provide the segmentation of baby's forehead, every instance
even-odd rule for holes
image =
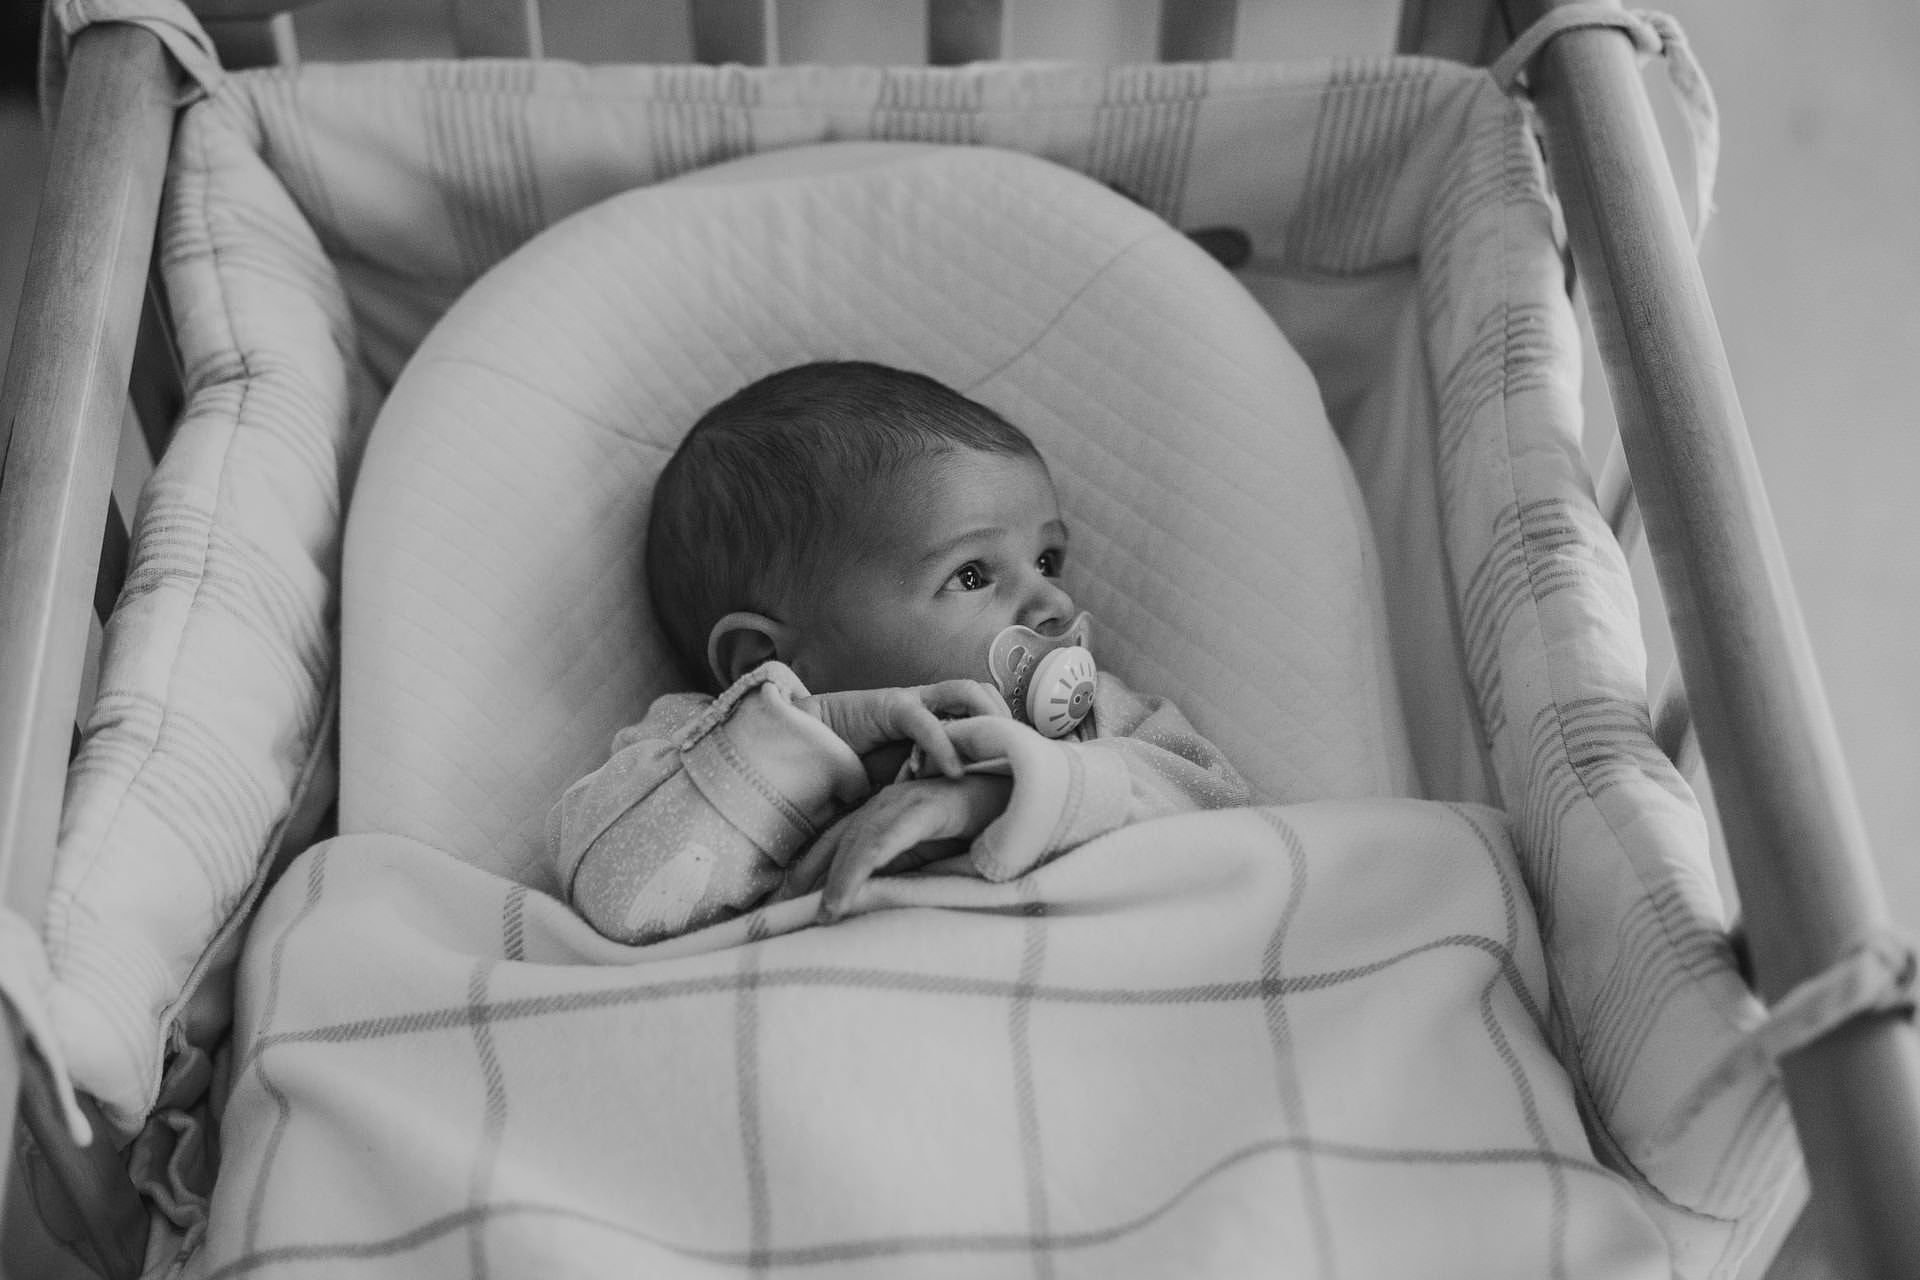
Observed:
[[[1038,453],[990,451],[957,446],[930,447],[906,460],[888,475],[876,478],[885,489],[875,489],[876,500],[913,504],[936,499],[957,500],[1008,495],[1010,479],[1027,482],[1015,490],[1051,504],[1055,501],[1050,470]]]
[[[858,488],[843,505],[846,519],[840,533],[858,540],[865,547],[903,552],[927,542],[944,540],[964,531],[1026,533],[1057,525],[1059,537],[1065,533],[1050,473],[1038,455],[950,449],[928,452]]]

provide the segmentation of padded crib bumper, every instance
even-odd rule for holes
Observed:
[[[1701,1079],[1764,1018],[1731,964],[1698,806],[1651,740],[1630,578],[1589,492],[1579,444],[1578,347],[1539,158],[1522,113],[1484,73],[1422,60],[1295,68],[1254,65],[926,69],[579,68],[504,62],[307,68],[229,76],[182,117],[161,250],[190,374],[188,413],[142,507],[128,592],[154,604],[115,615],[102,668],[103,702],[81,751],[45,927],[57,1030],[78,1078],[128,1127],[151,1105],[168,1036],[182,1030],[195,989],[218,987],[209,945],[233,933],[324,731],[327,681],[335,664],[340,514],[376,404],[445,309],[487,270],[548,226],[607,197],[738,156],[840,137],[984,144],[1042,155],[1124,190],[1178,227],[1236,226],[1253,246],[1240,280],[1306,359],[1358,478],[1379,551],[1396,684],[1424,794],[1498,803],[1509,813],[1552,969],[1554,1035],[1606,1161],[1641,1186],[1685,1276],[1730,1275],[1794,1166],[1792,1133],[1768,1072],[1750,1062],[1701,1094]],[[258,677],[244,720],[213,674]],[[1181,697],[1180,678],[1140,669],[1136,682]]]

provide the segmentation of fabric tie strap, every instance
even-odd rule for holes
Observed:
[[[48,1068],[70,1136],[79,1147],[90,1145],[92,1129],[78,1102],[51,1019],[48,994],[53,982],[45,951],[37,931],[26,920],[13,911],[0,906],[0,998],[12,1010],[26,1042],[22,1047],[37,1051]]]
[[[1890,929],[1878,929],[1824,971],[1801,982],[1771,1007],[1767,1017],[1730,1048],[1677,1107],[1652,1144],[1660,1150],[1683,1137],[1694,1117],[1737,1078],[1754,1069],[1772,1070],[1781,1058],[1811,1044],[1859,1016],[1897,1011],[1912,1012],[1916,1005],[1916,973],[1920,968],[1912,942]]]
[[[183,97],[182,105],[216,89],[224,73],[211,38],[183,0],[54,0],[48,5],[41,43],[39,77],[40,99],[49,117],[64,87],[67,64],[75,37],[86,27],[99,23],[119,22],[137,25],[152,31],[192,80]]]
[[[1719,146],[1718,112],[1712,90],[1676,19],[1655,11],[1630,11],[1598,3],[1575,3],[1553,8],[1515,39],[1511,46],[1487,68],[1503,91],[1511,93],[1519,87],[1522,74],[1548,41],[1568,30],[1602,27],[1623,31],[1643,56],[1661,56],[1666,64],[1671,85],[1684,115],[1692,142],[1695,194],[1694,242],[1697,250],[1711,216]]]

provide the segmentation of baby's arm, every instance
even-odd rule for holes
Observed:
[[[974,720],[950,726],[949,736],[969,760],[999,753],[1010,760],[1014,784],[1005,813],[982,832],[970,850],[973,864],[987,880],[1015,879],[1063,852],[1120,827],[1175,813],[1246,805],[1249,789],[1221,752],[1195,731],[1172,701],[1136,694],[1103,672],[1094,712],[1097,737],[1085,742],[1050,741],[1033,732],[1015,735],[1000,725]]]
[[[1005,811],[1012,785],[1010,777],[971,774],[960,778],[916,778],[883,787],[872,799],[827,830],[789,870],[777,897],[791,899],[824,887],[819,916],[825,922],[840,917],[864,881],[884,869],[899,874],[952,855],[966,853],[973,840]]]
[[[1005,714],[1005,704],[992,689],[973,681],[812,695],[786,666],[775,662],[749,673],[715,700],[681,694],[658,699],[645,719],[616,736],[608,762],[568,790],[549,816],[549,841],[567,898],[600,933],[628,944],[658,941],[750,910],[778,886],[791,858],[837,813],[867,796],[870,784],[860,756],[895,741],[916,743],[951,776],[961,767],[937,714]]]
[[[1099,736],[1087,742],[1049,741],[1030,728],[1007,719],[970,719],[947,726],[949,739],[968,760],[1005,759],[1011,778],[929,779],[890,786],[858,812],[828,831],[790,872],[783,896],[807,891],[825,881],[822,916],[830,920],[845,912],[864,880],[881,870],[930,860],[913,852],[920,841],[939,841],[947,852],[957,837],[982,876],[998,882],[1015,878],[1063,852],[1122,826],[1174,813],[1242,805],[1250,799],[1246,784],[1218,750],[1195,731],[1171,701],[1137,695],[1112,678],[1102,675],[1095,715]]]
[[[795,704],[809,694],[786,667],[771,662],[748,674],[712,702],[694,695],[673,695],[657,700],[644,720],[617,735],[608,763],[570,787],[549,815],[549,843],[567,900],[602,934],[625,943],[655,942],[751,909],[780,883],[786,863],[843,807],[861,800],[870,790],[859,757],[823,721]]]

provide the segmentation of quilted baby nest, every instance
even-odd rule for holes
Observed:
[[[1101,661],[1138,687],[1172,696],[1269,801],[1405,793],[1410,773],[1382,626],[1378,574],[1364,510],[1308,369],[1245,289],[1169,224],[1083,176],[1029,155],[983,149],[864,142],[776,152],[612,198],[555,225],[483,277],[428,336],[394,387],[371,438],[347,527],[343,589],[341,830],[406,835],[541,888],[539,842],[547,808],[570,781],[601,761],[612,734],[678,681],[647,607],[640,559],[650,483],[703,409],[759,376],[813,359],[869,359],[927,373],[996,409],[1031,434],[1053,470],[1076,545],[1067,584],[1097,619]]]

